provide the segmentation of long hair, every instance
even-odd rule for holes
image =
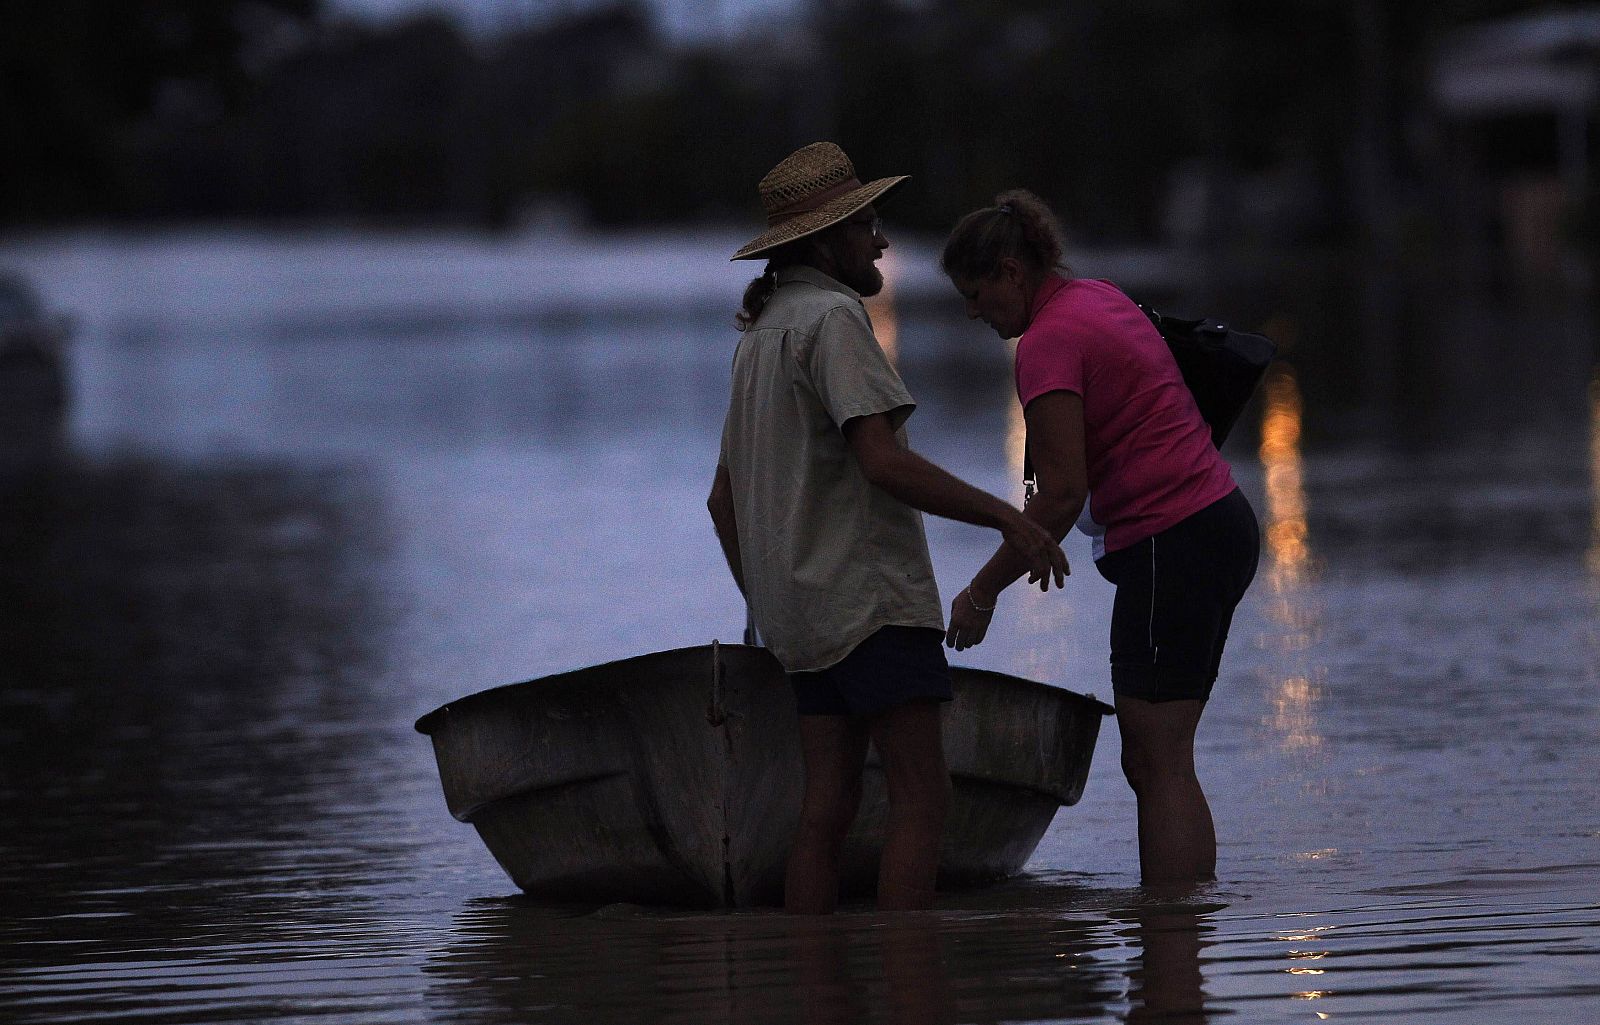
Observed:
[[[1072,271],[1063,263],[1063,240],[1059,221],[1042,199],[1027,190],[1015,189],[997,195],[994,206],[982,208],[966,215],[956,225],[946,243],[940,258],[940,267],[949,278],[973,281],[989,278],[999,271],[1000,261],[1007,257],[1016,258],[1033,270],[1062,270],[1070,276]]]
[[[740,310],[736,312],[734,319],[736,328],[743,333],[751,327],[777,288],[776,273],[784,268],[807,262],[815,236],[808,236],[786,244],[772,251],[762,274],[752,279],[744,291]]]

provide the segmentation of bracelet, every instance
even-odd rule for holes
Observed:
[[[963,592],[967,595],[969,603],[973,609],[981,613],[990,613],[995,611],[996,606],[992,605],[988,607],[984,607],[977,604],[972,596],[970,587]]]

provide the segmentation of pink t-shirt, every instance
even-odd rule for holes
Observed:
[[[1108,281],[1050,277],[1034,297],[1032,320],[1017,345],[1015,371],[1018,395],[1023,407],[1040,395],[1057,390],[1073,391],[1083,399],[1089,509],[1094,522],[1105,527],[1104,552],[1116,551],[1158,533],[1231,493],[1235,486],[1230,469],[1213,446],[1210,433],[1166,343],[1136,304]]]

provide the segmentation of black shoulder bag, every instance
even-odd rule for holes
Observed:
[[[1211,429],[1213,445],[1220,449],[1276,354],[1276,345],[1264,335],[1232,329],[1226,323],[1209,318],[1183,319],[1164,315],[1140,303],[1138,308],[1150,319],[1173,354],[1186,385],[1194,396],[1202,416]],[[1024,453],[1025,501],[1032,498],[1037,486],[1030,454]]]

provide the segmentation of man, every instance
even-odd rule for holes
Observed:
[[[763,640],[787,670],[796,694],[805,777],[800,825],[787,869],[785,905],[793,913],[828,913],[837,904],[839,851],[859,805],[862,771],[869,742],[877,747],[885,772],[890,808],[877,888],[880,909],[923,909],[932,903],[940,837],[951,788],[940,737],[940,704],[951,697],[940,604],[919,510],[997,529],[1030,566],[1030,581],[1064,583],[1066,558],[1046,532],[1014,507],[953,477],[907,448],[903,426],[915,403],[878,345],[861,298],[878,293],[884,282],[875,264],[887,246],[874,205],[906,179],[902,175],[861,184],[842,149],[825,141],[802,148],[780,162],[758,186],[770,228],[732,258],[768,257],[767,270],[746,290],[721,451],[708,506],[729,564]]]

